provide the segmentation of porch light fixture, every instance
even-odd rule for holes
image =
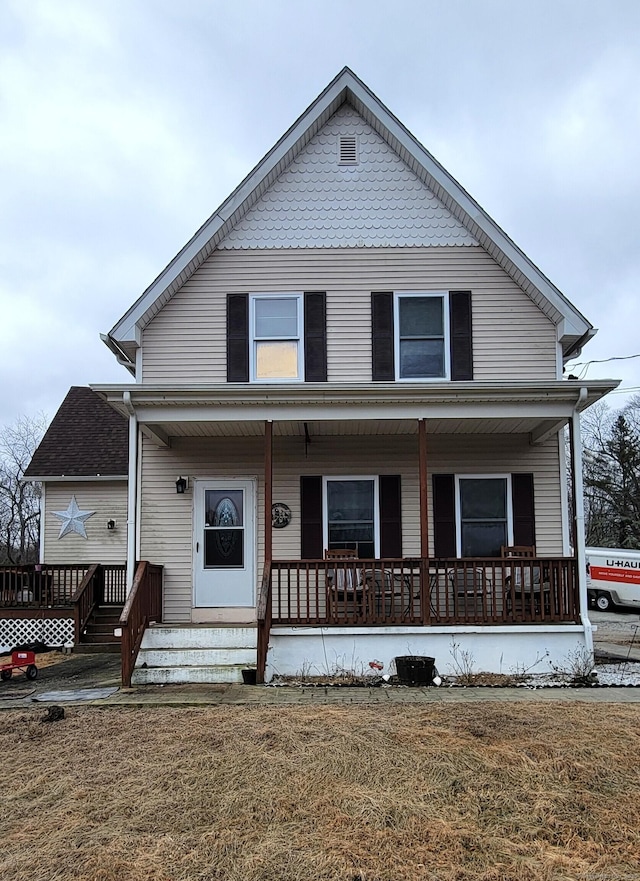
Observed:
[[[179,476],[176,480],[175,485],[177,494],[184,494],[188,487],[188,477]]]
[[[115,530],[117,524],[115,520],[115,519],[112,518],[107,521],[106,526],[107,530]]]

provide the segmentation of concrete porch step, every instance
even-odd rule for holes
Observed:
[[[152,625],[145,632],[132,677],[132,684],[194,683],[226,683],[243,682],[242,670],[256,667],[257,626],[217,625]]]
[[[139,655],[140,665],[145,664],[149,667],[210,666],[222,667],[227,666],[238,666],[245,667],[255,665],[256,659],[256,647],[231,649],[227,648],[191,649],[153,649],[141,648]]]
[[[246,669],[246,665],[211,666],[147,667],[148,668],[136,666],[132,675],[132,685],[152,684],[201,683],[215,684],[238,683],[243,682],[242,669]]]
[[[162,649],[255,648],[257,644],[257,626],[219,625],[172,625],[156,624],[150,626],[145,632],[143,640],[143,649],[157,648]]]

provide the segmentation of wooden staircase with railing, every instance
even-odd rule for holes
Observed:
[[[121,654],[121,631],[119,623],[123,608],[123,604],[107,604],[96,606],[91,613],[84,627],[74,648],[74,652],[83,654],[99,652]]]

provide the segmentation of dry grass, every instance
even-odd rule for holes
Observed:
[[[548,881],[626,881],[640,877],[640,705],[498,704],[279,707],[258,708],[223,706],[194,709],[124,709],[66,708],[66,719],[50,725],[39,722],[44,710],[2,712],[0,716],[1,779],[0,788],[0,877],[5,881],[182,881],[200,879],[235,881],[308,881],[322,879],[373,881],[544,879]]]

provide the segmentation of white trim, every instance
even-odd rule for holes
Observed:
[[[450,332],[449,309],[449,291],[394,291],[394,373],[396,382],[423,383],[445,382],[450,381],[451,372],[450,367]],[[444,347],[444,375],[437,377],[400,377],[400,298],[416,298],[420,297],[426,298],[437,297],[442,298]]]
[[[257,292],[249,294],[249,370],[250,382],[258,384],[273,383],[297,383],[304,382],[305,373],[304,354],[304,298],[302,292]],[[297,300],[297,337],[261,337],[256,340],[256,302],[261,298],[276,299],[286,299]],[[271,378],[261,379],[255,376],[256,364],[256,343],[263,340],[286,341],[296,341],[298,346],[297,353],[297,361],[298,375],[297,379],[287,378],[279,379]]]
[[[136,349],[135,358],[135,378],[137,383],[142,383],[143,379],[143,353],[142,346],[140,346]]]
[[[504,479],[506,483],[507,530],[507,545],[513,545],[513,511],[512,496],[511,473],[496,473],[470,474],[462,473],[460,474],[455,474],[455,500],[456,542],[456,556],[462,558],[461,516],[460,485],[460,480],[477,479]]]
[[[138,495],[137,491],[138,457],[138,425],[135,411],[130,399],[124,403],[130,408],[129,419],[129,477],[127,489],[127,562],[126,591],[128,595],[132,588],[135,574],[136,550],[136,537],[137,505]]]
[[[135,560],[141,560],[141,538],[142,518],[141,514],[142,506],[142,478],[144,447],[142,435],[142,429],[138,422],[137,447],[136,488],[136,519],[135,542]]]
[[[372,481],[374,486],[374,497],[373,502],[374,512],[374,556],[378,559],[380,552],[380,522],[379,499],[379,479],[378,475],[330,475],[322,477],[322,496],[323,518],[323,548],[328,549],[328,514],[327,483],[333,481]]]
[[[79,483],[91,482],[128,481],[128,475],[100,475],[90,476],[84,475],[70,476],[62,475],[60,476],[52,475],[50,476],[29,476],[29,482],[68,483],[81,482]]]
[[[45,523],[46,501],[46,488],[44,482],[41,487],[40,506],[39,540],[39,563],[45,563]]]
[[[578,402],[572,417],[573,439],[571,449],[574,483],[573,491],[576,516],[575,521],[576,546],[574,553],[577,562],[579,595],[579,605],[581,612],[581,619],[585,629],[585,637],[589,651],[593,652],[593,633],[588,611],[588,600],[587,591],[584,506],[584,492],[582,466],[582,447],[580,415]]]
[[[571,556],[571,546],[569,522],[570,518],[569,505],[568,478],[566,450],[566,445],[564,437],[564,428],[558,432],[559,455],[560,486],[562,527],[562,538],[563,556]]]

